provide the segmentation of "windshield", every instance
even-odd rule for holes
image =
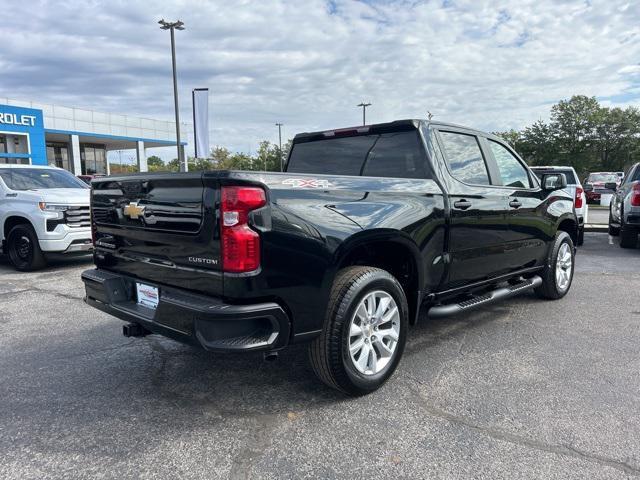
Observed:
[[[619,177],[615,174],[603,173],[591,173],[588,178],[588,182],[601,182],[605,183],[612,182],[617,182]]]
[[[47,189],[62,188],[85,189],[90,188],[83,182],[67,171],[55,169],[25,168],[8,168],[4,169],[0,169],[0,176],[10,190],[26,190]]]

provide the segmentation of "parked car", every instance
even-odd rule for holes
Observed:
[[[567,191],[574,199],[574,206],[578,221],[578,235],[576,244],[580,246],[584,241],[584,227],[588,220],[588,207],[585,193],[577,174],[573,167],[567,166],[535,166],[530,168],[540,180],[544,174],[559,173],[564,174],[567,182]]]
[[[101,174],[94,174],[92,175],[77,175],[77,177],[88,185],[90,185],[92,180],[95,178],[101,177],[105,176]]]
[[[622,184],[617,188],[610,204],[609,223],[609,234],[613,236],[620,236],[620,246],[623,248],[633,248],[637,246],[638,233],[640,229],[640,163],[637,163],[630,168],[625,176]],[[611,183],[606,186],[611,189],[615,186]]]
[[[68,254],[75,253],[85,253],[92,249],[89,202],[90,188],[80,180],[67,171],[56,167],[16,165],[0,165],[0,238],[2,242],[2,250],[16,269],[23,271],[36,270],[46,265],[45,254],[51,252]]]
[[[543,299],[564,298],[572,283],[578,226],[572,197],[567,194],[565,175],[545,174],[540,182],[511,148],[500,137],[459,126],[413,119],[376,125],[295,135],[285,173],[217,171],[163,174],[139,174],[93,180],[92,199],[95,268],[82,273],[88,304],[126,321],[123,332],[129,337],[156,333],[215,352],[264,351],[269,357],[291,344],[308,342],[312,369],[325,384],[351,395],[365,394],[379,388],[394,372],[403,353],[409,325],[416,323],[421,306],[434,317],[459,313],[532,289]]]
[[[593,172],[595,173],[590,173],[585,182],[584,188],[588,203],[599,203],[602,194],[611,194],[615,191],[605,186],[608,182],[610,184],[614,183],[618,184],[620,180],[618,175],[614,172]]]

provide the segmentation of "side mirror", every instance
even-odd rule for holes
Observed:
[[[611,190],[615,191],[617,188],[617,183],[615,182],[606,182],[605,185],[605,189]]]
[[[544,174],[542,177],[542,188],[547,191],[551,191],[558,190],[566,188],[567,184],[566,178],[565,174],[559,173],[555,173],[551,174]]]

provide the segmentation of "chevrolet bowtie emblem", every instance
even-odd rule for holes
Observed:
[[[134,220],[143,215],[145,210],[145,206],[139,206],[137,202],[132,202],[123,208],[123,214],[129,217]]]

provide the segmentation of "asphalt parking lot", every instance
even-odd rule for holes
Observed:
[[[57,262],[42,273],[18,274],[0,260],[0,479],[84,478],[428,478],[564,478],[614,479],[640,477],[640,250],[622,250],[604,234],[588,233],[578,256],[574,284],[567,298],[557,302],[544,302],[529,294],[479,310],[469,315],[440,320],[425,319],[411,332],[405,356],[392,380],[377,393],[353,400],[323,387],[313,376],[303,347],[286,351],[277,362],[264,362],[261,356],[217,356],[154,336],[134,340],[121,337],[121,322],[84,305],[80,272],[92,265],[85,259]]]

